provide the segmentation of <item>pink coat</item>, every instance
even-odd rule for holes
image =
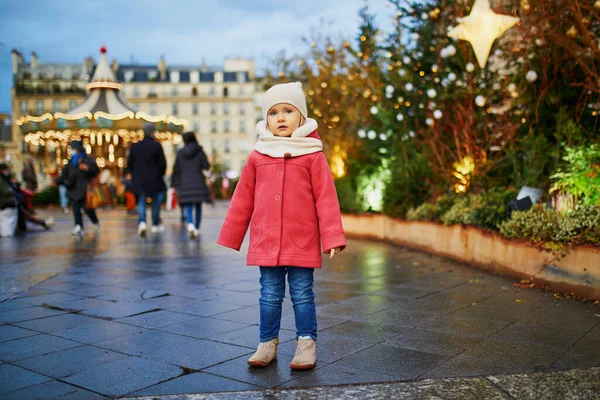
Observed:
[[[244,167],[233,197],[218,239],[219,244],[239,251],[249,225],[250,225],[250,241],[247,259],[247,265],[268,266],[294,266],[314,268],[320,268],[322,264],[321,249],[325,252],[336,247],[345,248],[346,244],[337,195],[327,160],[322,151],[291,158],[274,158],[252,151]]]

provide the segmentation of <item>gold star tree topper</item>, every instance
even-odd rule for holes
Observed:
[[[488,58],[493,42],[505,32],[517,23],[520,19],[507,15],[497,14],[492,11],[488,0],[475,0],[472,10],[469,16],[463,18],[462,22],[448,33],[448,36],[457,39],[466,40],[470,42],[472,46],[480,67],[484,68],[487,62]]]

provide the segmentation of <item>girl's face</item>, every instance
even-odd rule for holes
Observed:
[[[290,137],[294,131],[304,123],[304,119],[302,115],[298,110],[298,109],[291,105],[286,103],[280,103],[272,107],[267,114],[267,127],[275,136],[286,137]]]

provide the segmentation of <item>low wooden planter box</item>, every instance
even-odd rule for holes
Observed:
[[[496,274],[521,279],[529,279],[554,258],[550,252],[540,250],[528,243],[506,239],[497,234],[486,232],[474,227],[458,225],[448,226],[427,222],[405,221],[376,214],[354,215],[345,213],[342,217],[345,231],[349,236],[379,239],[446,257],[478,267]],[[581,246],[570,250],[564,258],[554,261],[534,278],[536,283],[544,283],[554,289],[590,299],[600,300],[600,248],[592,246]]]

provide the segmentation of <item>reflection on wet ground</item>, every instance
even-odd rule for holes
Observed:
[[[239,253],[220,247],[215,243],[225,207],[221,204],[215,208],[206,207],[200,238],[190,241],[176,211],[164,214],[166,232],[143,239],[136,237],[136,220],[119,210],[100,212],[101,229],[79,238],[70,235],[72,223],[68,216],[58,221],[53,232],[36,231],[17,238],[0,238],[0,294],[0,375],[11,378],[0,385],[0,392],[31,399],[39,393],[66,393],[74,390],[81,397],[95,396],[154,395],[378,382],[549,371],[600,366],[600,307],[572,299],[557,300],[549,293],[514,288],[512,280],[492,275],[451,261],[383,243],[350,239],[347,250],[316,272],[315,289],[319,328],[317,369],[304,373],[292,372],[287,365],[295,351],[295,327],[291,302],[285,298],[278,361],[262,371],[247,368],[246,359],[258,343],[258,268],[245,266],[246,244]]]

